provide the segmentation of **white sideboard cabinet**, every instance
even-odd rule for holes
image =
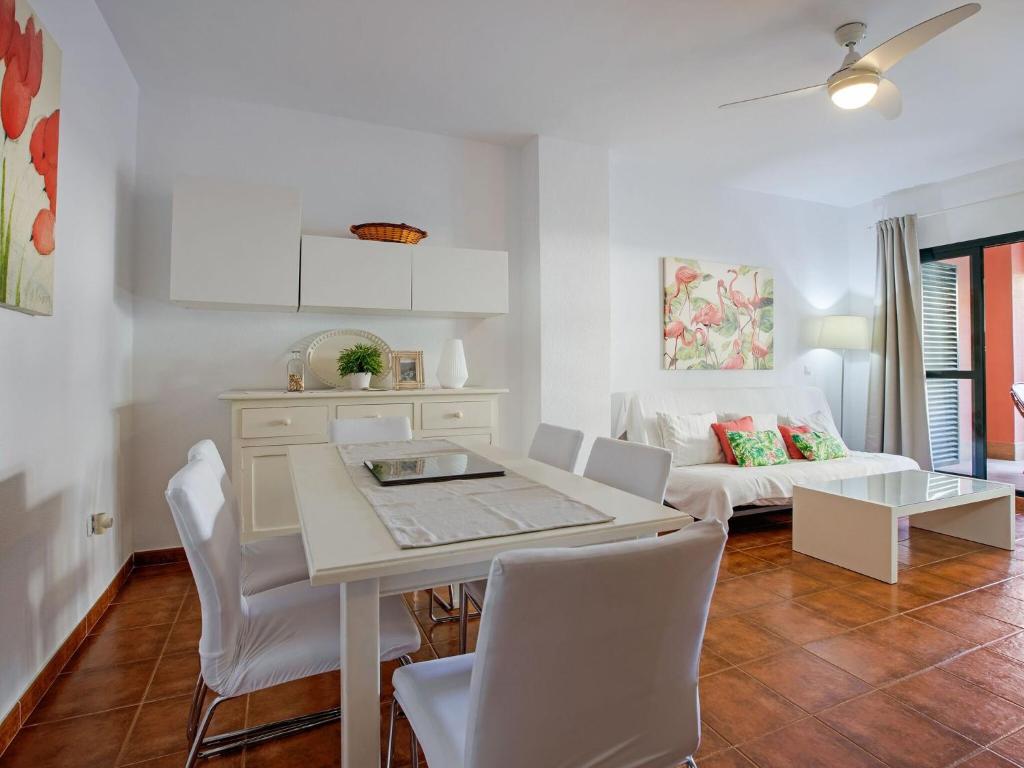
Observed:
[[[416,440],[451,436],[468,437],[492,444],[498,442],[499,400],[506,389],[468,387],[461,389],[419,389],[384,391],[313,390],[300,393],[287,393],[277,390],[243,390],[224,392],[219,398],[230,403],[231,441],[230,475],[238,497],[243,542],[299,531],[298,522],[287,458],[288,447],[297,444],[326,443],[328,422],[336,418],[378,418],[386,416],[405,416],[409,418]]]
[[[171,253],[170,298],[172,302],[192,307],[293,311],[297,309],[299,290],[299,246],[301,235],[301,194],[298,189],[187,176],[176,180],[173,198]]]

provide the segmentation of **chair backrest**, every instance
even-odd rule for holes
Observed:
[[[604,767],[677,765],[695,752],[699,741],[698,667],[707,614],[727,533],[719,521],[705,521],[668,536],[571,549],[523,550],[500,554],[492,563],[471,681],[465,768],[518,768],[537,765]],[[617,606],[610,620],[607,605]]]
[[[241,593],[241,560],[239,530],[233,499],[225,497],[214,470],[206,459],[198,458],[190,462],[173,476],[168,485],[165,494],[197,586],[201,606],[202,630],[199,648],[203,678],[216,692],[232,668],[245,609],[245,600]]]
[[[582,431],[557,426],[541,422],[537,428],[528,452],[529,458],[537,460],[547,464],[570,472],[574,471],[584,436]]]
[[[603,437],[599,437],[594,442],[583,474],[586,477],[644,498],[659,502],[663,501],[671,466],[672,454],[667,449]]]
[[[227,499],[234,499],[234,492],[224,462],[214,442],[209,439],[204,439],[191,446],[186,457],[189,462],[198,459],[204,459],[220,484]]]
[[[410,422],[407,417],[381,417],[377,418],[343,418],[332,420],[328,428],[329,441],[333,443],[350,444],[408,440],[412,439],[412,432]]]

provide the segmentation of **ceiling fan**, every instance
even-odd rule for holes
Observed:
[[[841,109],[854,110],[868,105],[890,120],[900,116],[903,102],[899,90],[893,82],[883,76],[885,72],[905,57],[935,37],[978,12],[981,7],[977,2],[966,4],[929,19],[896,35],[864,55],[857,52],[856,46],[865,36],[867,25],[862,22],[848,22],[838,27],[834,33],[836,41],[848,50],[840,68],[823,83],[763,96],[731,102],[719,106],[723,108],[784,96],[808,93],[825,88],[834,104]]]

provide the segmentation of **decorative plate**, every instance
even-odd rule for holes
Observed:
[[[368,343],[378,347],[382,351],[383,371],[379,376],[371,377],[370,389],[391,389],[391,349],[380,337],[366,331],[350,329],[340,329],[325,332],[317,336],[309,345],[306,356],[308,369],[325,385],[337,388],[348,388],[347,377],[339,376],[337,369],[337,359],[341,351],[360,343]]]

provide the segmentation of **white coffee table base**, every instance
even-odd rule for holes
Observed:
[[[1014,498],[1008,486],[999,491],[999,484],[989,484],[996,488],[987,493],[953,497],[898,506],[839,495],[830,489],[794,487],[793,526],[793,550],[891,584],[896,583],[898,574],[897,551],[899,518],[910,517],[910,526],[1009,550],[1014,550],[1015,527]]]

